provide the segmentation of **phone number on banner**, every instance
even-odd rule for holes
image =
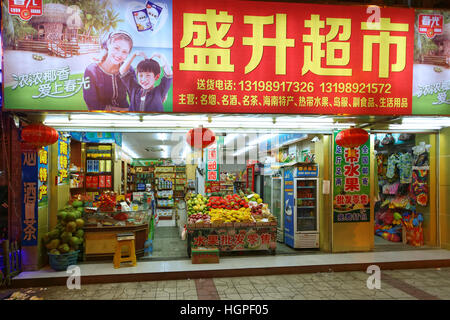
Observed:
[[[311,93],[315,91],[315,86],[313,82],[281,81],[258,81],[242,80],[237,83],[232,80],[198,79],[197,82],[197,90],[206,90],[233,91],[237,90],[249,92],[294,92]],[[361,83],[339,82],[322,82],[319,86],[322,93],[364,93],[373,94],[391,94],[391,84],[387,83]]]

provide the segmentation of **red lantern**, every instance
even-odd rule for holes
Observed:
[[[339,132],[336,137],[336,144],[345,148],[349,148],[349,155],[354,155],[355,153],[354,148],[359,146],[363,144],[368,140],[369,136],[368,132],[366,130],[359,128],[355,128],[351,127],[353,128],[346,129]]]
[[[58,141],[59,133],[53,128],[45,125],[41,123],[35,123],[28,125],[22,129],[22,140],[27,143],[38,149],[42,147],[47,146],[53,144]]]
[[[188,131],[186,139],[187,143],[192,147],[196,149],[203,149],[215,142],[215,136],[213,132],[209,129],[207,128],[200,127],[198,128],[192,129]]]

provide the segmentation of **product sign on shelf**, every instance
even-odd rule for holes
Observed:
[[[358,147],[354,148],[354,152],[350,152],[350,148],[345,148],[334,143],[333,161],[334,165],[333,178],[333,220],[335,223],[346,222],[366,222],[370,221],[370,139],[366,143]],[[334,131],[334,142],[339,132]]]
[[[446,86],[448,59],[448,11],[416,11],[412,8],[330,5],[298,3],[276,3],[231,0],[226,2],[215,0],[184,1],[180,0],[111,0],[104,4],[83,1],[73,5],[73,1],[29,1],[9,0],[9,11],[3,18],[4,43],[5,109],[12,110],[137,112],[224,113],[400,115],[428,113],[450,114]],[[41,15],[20,22],[20,29],[14,22],[19,19],[13,5],[41,3]],[[418,81],[442,77],[440,86],[427,87],[428,83],[413,84],[413,68]],[[423,109],[421,95],[438,95],[432,108]],[[139,73],[151,69],[154,75],[150,83],[139,77]],[[97,28],[92,28],[96,21],[108,21]]]

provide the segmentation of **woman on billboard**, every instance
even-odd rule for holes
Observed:
[[[88,89],[83,89],[83,96],[89,111],[95,110],[114,111],[128,111],[129,105],[127,98],[127,89],[121,80],[119,71],[120,67],[131,51],[133,47],[133,41],[130,35],[124,31],[117,31],[110,34],[107,39],[103,44],[104,52],[99,62],[90,64],[85,71],[84,78],[89,77],[90,81],[90,85]]]

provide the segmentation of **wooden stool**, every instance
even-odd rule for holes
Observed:
[[[121,262],[132,262],[132,266],[136,266],[135,242],[135,237],[133,233],[123,233],[121,234],[117,234],[116,247],[115,253],[113,261],[114,264],[114,268],[120,268]],[[128,247],[129,257],[122,257],[122,247]]]

